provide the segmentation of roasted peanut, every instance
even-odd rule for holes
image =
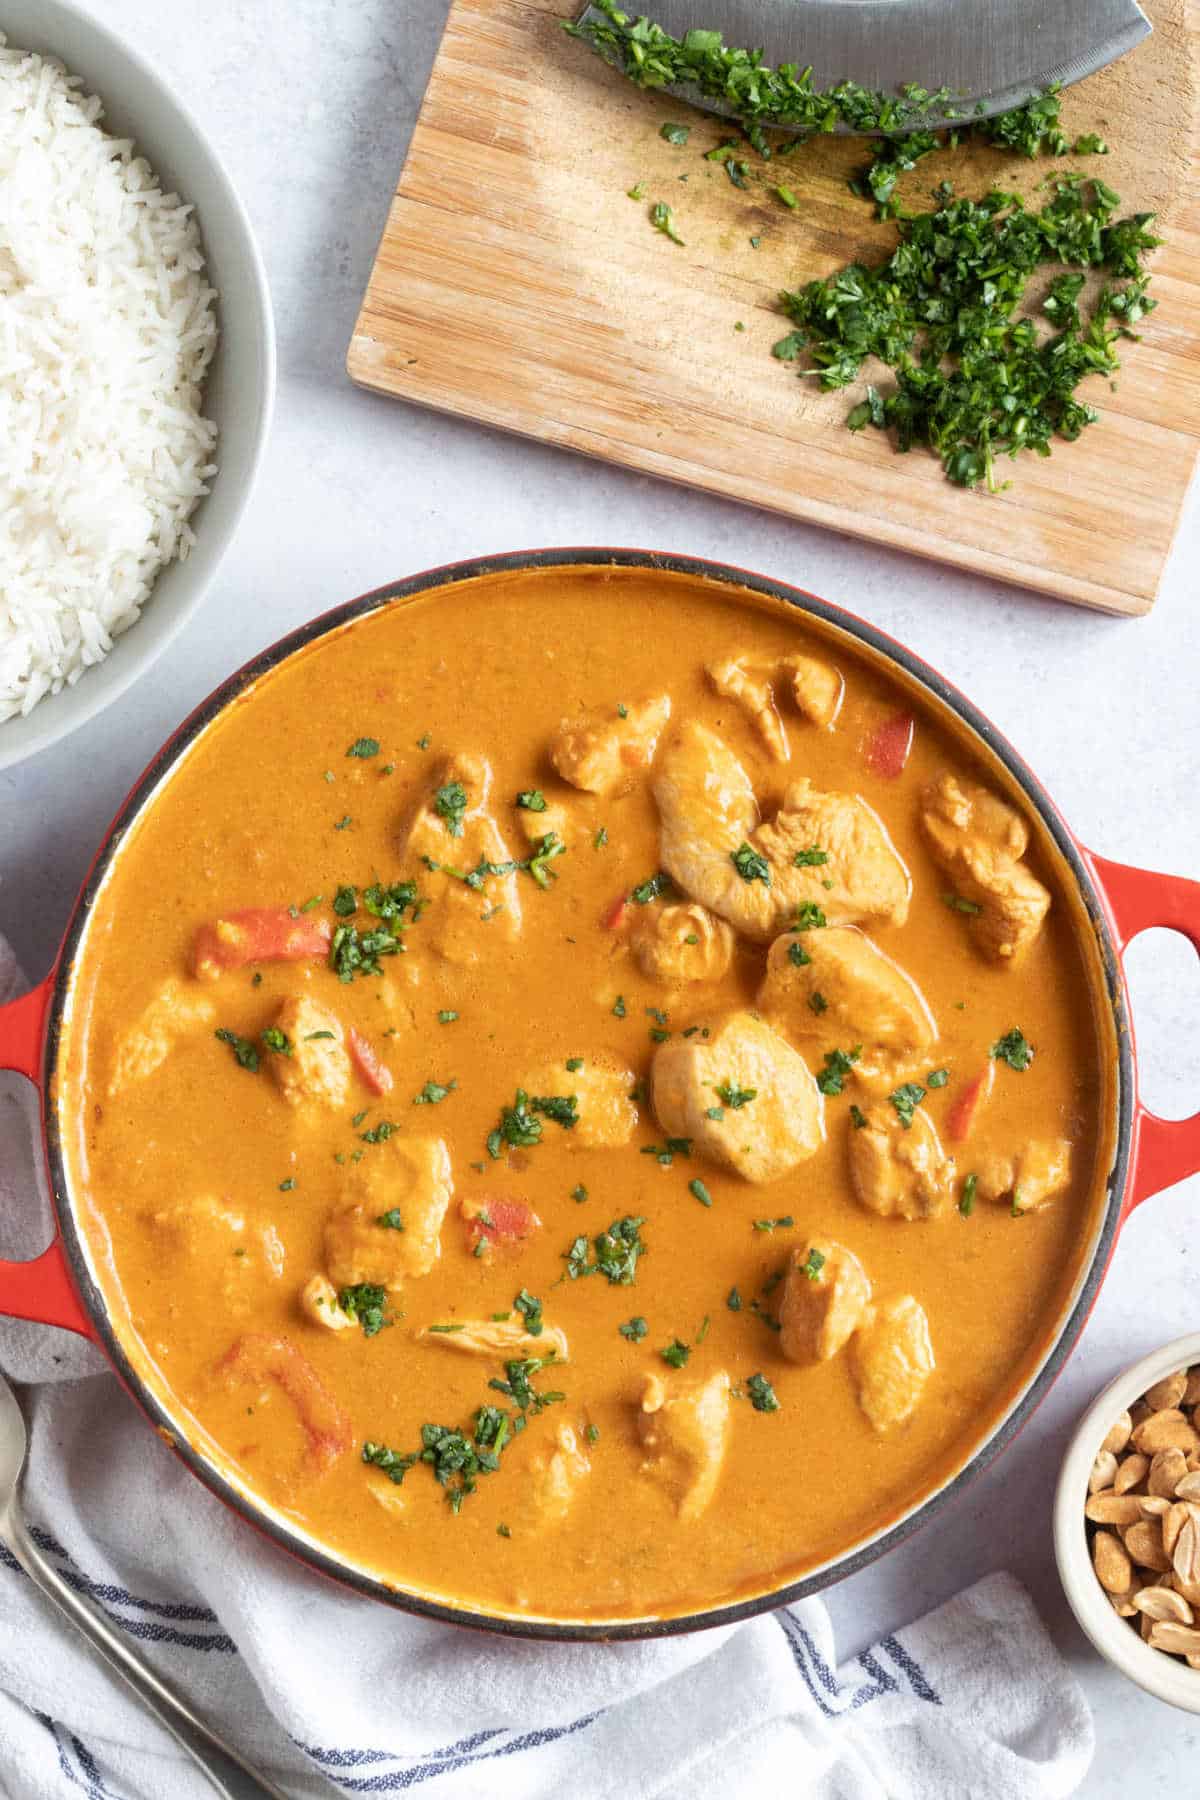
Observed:
[[[1172,1447],[1158,1451],[1151,1460],[1147,1482],[1147,1489],[1150,1494],[1163,1496],[1170,1499],[1175,1496],[1178,1484],[1187,1474],[1186,1459],[1181,1449]]]
[[[1150,1466],[1150,1459],[1136,1452],[1128,1455],[1119,1464],[1112,1484],[1115,1494],[1122,1495],[1135,1488],[1146,1478]]]
[[[1101,1531],[1094,1536],[1092,1547],[1093,1560],[1097,1576],[1101,1584],[1110,1595],[1125,1595],[1132,1583],[1133,1573],[1130,1558],[1118,1539],[1111,1532]]]
[[[1160,1411],[1179,1408],[1183,1402],[1188,1383],[1187,1371],[1179,1371],[1160,1380],[1147,1389],[1144,1398],[1147,1404],[1155,1411]]]

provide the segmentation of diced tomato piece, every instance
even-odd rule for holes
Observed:
[[[474,1252],[481,1243],[487,1246],[514,1246],[527,1239],[543,1225],[539,1215],[524,1201],[495,1196],[461,1201],[460,1210],[467,1224],[467,1247]]]
[[[376,1095],[384,1095],[393,1089],[393,1077],[391,1071],[381,1060],[369,1041],[352,1027],[348,1031],[349,1047],[352,1061],[365,1085]]]
[[[602,924],[606,929],[617,930],[624,924],[627,911],[627,896],[621,895],[612,904],[603,917]]]
[[[904,712],[892,715],[877,727],[868,743],[866,754],[867,763],[872,772],[886,779],[895,779],[901,774],[906,765],[913,743],[915,723],[912,713]]]
[[[308,1440],[310,1462],[316,1475],[324,1475],[350,1447],[353,1440],[349,1417],[323,1383],[308,1359],[287,1337],[250,1332],[237,1339],[218,1366],[218,1371],[230,1384],[275,1382],[293,1405]]]
[[[331,934],[328,922],[301,915],[294,917],[290,908],[278,907],[241,910],[199,927],[193,945],[193,973],[200,978],[214,979],[226,970],[240,968],[258,962],[293,961],[327,956]]]
[[[988,1099],[993,1085],[995,1065],[990,1059],[985,1066],[962,1090],[955,1098],[946,1119],[946,1135],[952,1142],[961,1143],[969,1136],[978,1112]]]

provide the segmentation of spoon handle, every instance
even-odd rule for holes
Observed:
[[[22,1520],[11,1507],[5,1515],[0,1512],[0,1534],[33,1582],[61,1610],[198,1765],[221,1800],[290,1800],[283,1790],[256,1771],[207,1727],[182,1698],[130,1649],[107,1619],[72,1589],[32,1541]]]

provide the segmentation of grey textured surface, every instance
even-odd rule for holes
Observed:
[[[45,972],[89,857],[124,792],[168,731],[228,670],[286,629],[345,598],[422,567],[476,553],[546,544],[613,542],[708,555],[780,576],[843,603],[912,645],[975,698],[1041,774],[1081,839],[1109,857],[1200,875],[1200,708],[1195,704],[1200,635],[1200,511],[1194,499],[1157,608],[1145,621],[1121,622],[1045,601],[370,396],[349,385],[341,365],[445,13],[440,0],[124,0],[95,7],[136,42],[191,105],[229,164],[258,232],[273,285],[280,342],[280,389],[273,441],[253,507],[205,605],[141,685],[61,746],[0,777],[0,922],[34,977]],[[922,1535],[829,1596],[843,1649],[851,1651],[995,1567],[1010,1567],[1026,1582],[1093,1699],[1100,1745],[1088,1800],[1194,1789],[1200,1726],[1134,1691],[1096,1659],[1067,1614],[1054,1571],[1049,1526],[1053,1481],[1066,1431],[1086,1400],[1121,1366],[1200,1319],[1200,1179],[1148,1203],[1129,1223],[1083,1343],[1048,1400],[1001,1462]],[[1138,942],[1129,959],[1148,1100],[1176,1115],[1200,1104],[1200,971],[1184,941],[1160,935]]]

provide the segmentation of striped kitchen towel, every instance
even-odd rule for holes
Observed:
[[[735,1627],[663,1641],[623,1644],[546,1644],[508,1640],[408,1617],[325,1582],[261,1539],[203,1489],[149,1429],[93,1348],[65,1334],[0,1320],[0,1367],[19,1383],[32,1438],[25,1507],[38,1541],[60,1569],[224,1735],[300,1800],[420,1792],[435,1800],[552,1800],[727,1800],[785,1793],[853,1800],[1058,1800],[1079,1788],[1094,1744],[1087,1704],[1019,1584],[996,1574],[839,1668],[826,1609],[814,1599]],[[205,1782],[0,1548],[0,1795],[9,1800],[207,1800]],[[0,1087],[0,1249],[26,1255],[46,1240],[38,1214],[28,1108]],[[0,939],[0,999],[17,977]]]

